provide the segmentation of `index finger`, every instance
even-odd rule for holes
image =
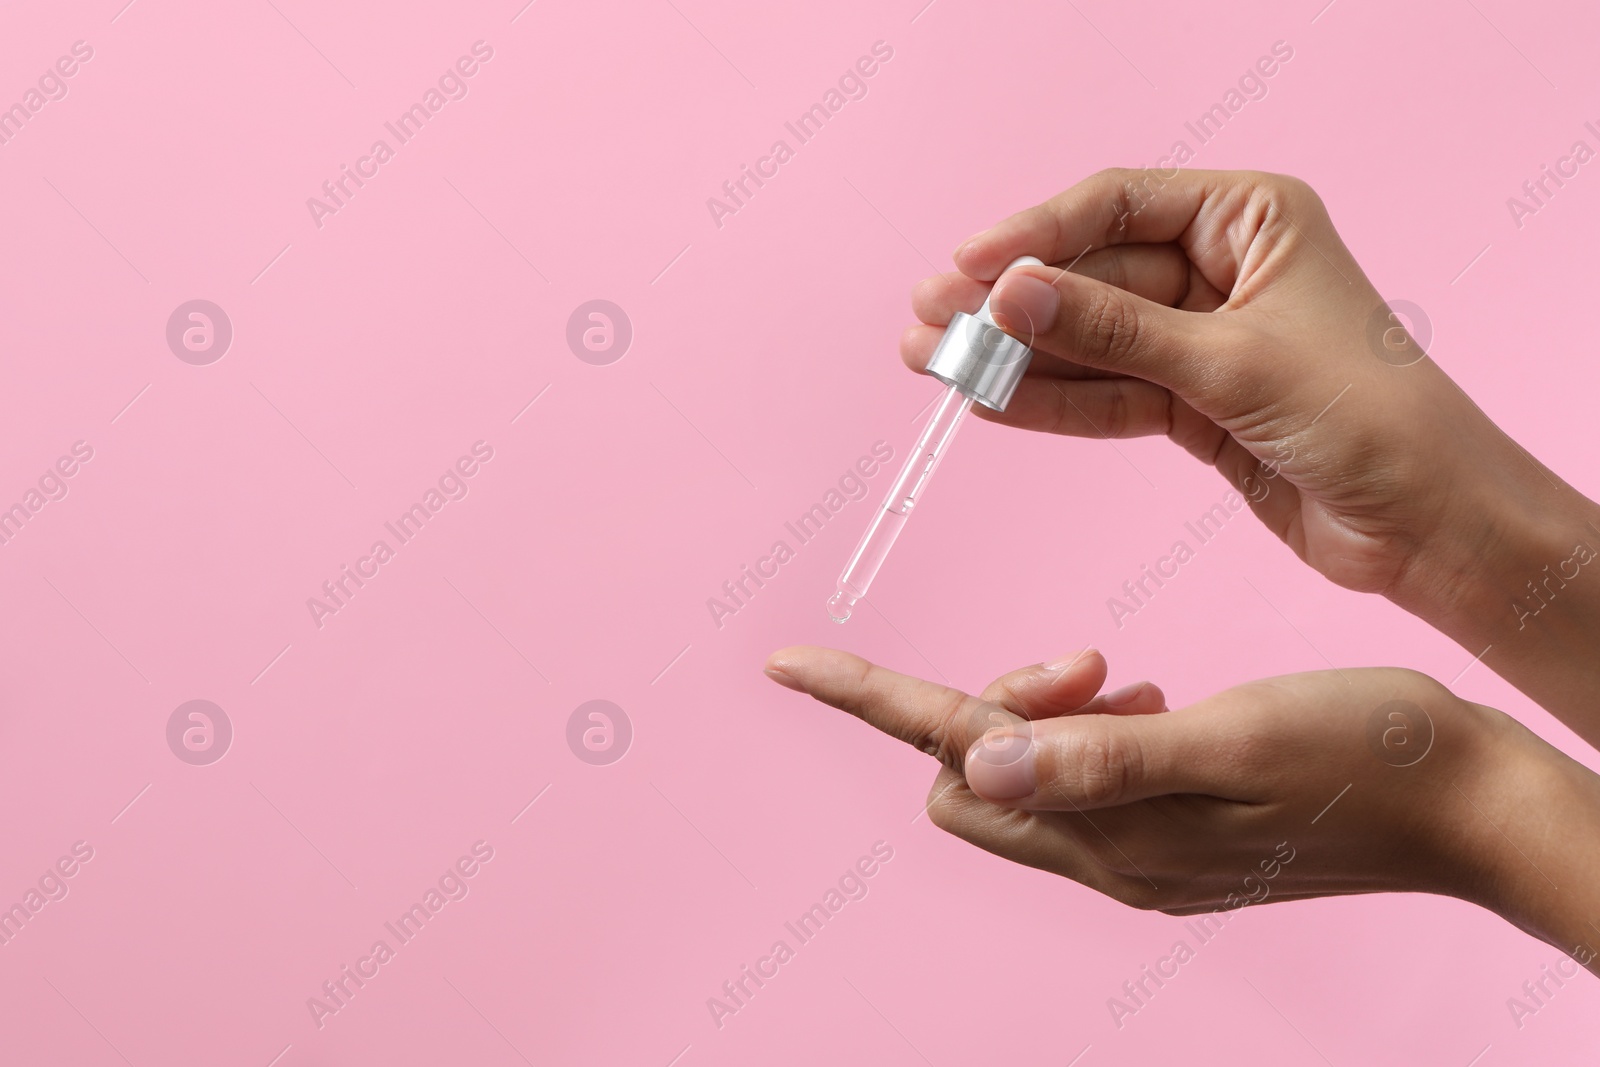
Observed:
[[[970,239],[956,250],[953,259],[961,272],[979,281],[994,281],[1017,256],[1032,255],[1052,264],[1068,263],[1093,250],[1124,243],[1189,243],[1190,231],[1208,200],[1229,186],[1240,186],[1241,175],[1220,171],[1187,171],[1175,167],[1170,174],[1166,170],[1114,168],[1099,172],[1042,203],[1015,214]]]
[[[1031,728],[1027,720],[1003,708],[953,688],[888,670],[848,652],[808,646],[795,646],[775,652],[766,662],[765,672],[777,682],[860,718],[879,730],[939,759],[945,766],[961,771],[969,748],[989,731],[1026,732]]]

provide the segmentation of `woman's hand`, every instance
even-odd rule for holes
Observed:
[[[1498,711],[1461,700],[1425,675],[1389,668],[1297,674],[1241,685],[1177,711],[1166,711],[1160,691],[1147,683],[1097,697],[1108,668],[1092,650],[1053,666],[1033,665],[1000,677],[979,697],[879,668],[849,653],[797,646],[772,655],[766,671],[774,680],[852,714],[942,761],[926,806],[935,825],[1003,858],[1062,875],[1135,907],[1185,915],[1261,902],[1379,891],[1428,891],[1480,903],[1592,965],[1600,934],[1585,922],[1600,915],[1591,842],[1600,822],[1600,780]]]
[[[1407,334],[1344,246],[1317,194],[1297,179],[1252,172],[1111,170],[1100,174],[967,240],[954,255],[960,273],[925,280],[914,292],[913,309],[925,324],[908,330],[901,346],[906,362],[920,371],[954,311],[975,309],[1008,261],[1027,253],[1055,266],[1010,270],[994,287],[992,307],[1002,326],[1038,353],[1006,413],[978,412],[993,421],[1030,429],[1106,438],[1163,434],[1224,474],[1268,527],[1314,568],[1342,587],[1383,594],[1447,632],[1475,655],[1493,645],[1485,662],[1599,743],[1600,723],[1588,695],[1600,691],[1600,666],[1582,653],[1600,630],[1600,575],[1569,591],[1584,556],[1600,555],[1600,510],[1546,470],[1494,425]],[[1539,641],[1521,639],[1531,625],[1543,631]]]

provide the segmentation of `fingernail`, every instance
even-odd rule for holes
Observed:
[[[1060,657],[1050,662],[1043,664],[1043,669],[1058,673],[1067,669],[1097,651],[1091,646],[1065,656]]]
[[[798,692],[805,692],[801,685],[791,676],[778,669],[769,667],[764,669],[764,673],[773,681],[785,687]]]
[[[1032,338],[1053,328],[1059,313],[1060,295],[1054,286],[1033,276],[1011,271],[1001,278],[992,293],[990,306],[997,323],[1009,333]]]
[[[1141,681],[1120,688],[1104,695],[1103,699],[1106,705],[1115,707],[1124,706],[1133,702],[1146,687],[1147,682]]]
[[[1036,786],[1035,756],[1031,737],[1017,734],[987,734],[974,745],[965,762],[965,774],[969,787],[980,796],[993,800],[1014,800],[1033,794]]]

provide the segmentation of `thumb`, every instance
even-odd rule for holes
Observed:
[[[1234,347],[1217,341],[1224,327],[1221,315],[1169,308],[1093,278],[1052,267],[1024,266],[1006,272],[991,291],[990,308],[999,327],[1037,350],[1073,363],[1145,379],[1192,399],[1203,384],[1218,377],[1206,356],[1227,354]]]
[[[1237,780],[1237,761],[1230,758],[1236,743],[1214,717],[1197,715],[1185,710],[1156,715],[1084,715],[1020,722],[1002,730],[992,730],[968,749],[963,770],[970,789],[983,799],[1025,810],[1082,810],[1115,806],[1168,794],[1201,794],[1241,800],[1248,788]]]

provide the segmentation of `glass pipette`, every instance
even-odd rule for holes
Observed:
[[[829,617],[840,624],[848,620],[856,604],[863,598],[927,486],[974,401],[1002,412],[1031,360],[1031,349],[995,326],[988,299],[975,315],[956,313],[927,366],[928,373],[948,385],[916,445],[839,577],[836,591],[826,604]],[[1036,258],[1024,255],[1008,265],[1007,270],[1020,265],[1042,263]]]

